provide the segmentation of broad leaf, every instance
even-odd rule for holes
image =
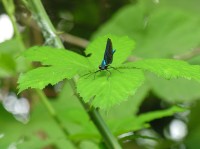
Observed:
[[[166,79],[180,78],[184,78],[189,80],[194,79],[198,81],[200,81],[200,66],[196,65],[191,65],[184,61],[175,60],[169,59],[147,59],[145,60],[140,60],[135,62],[129,63],[128,62],[125,66],[134,68],[138,68],[140,69],[149,71],[156,74],[157,75]]]
[[[113,49],[117,50],[116,51],[114,54],[113,62],[112,65],[114,66],[119,65],[124,62],[131,53],[131,52],[134,48],[134,41],[130,39],[126,36],[121,36],[123,37],[118,36],[114,36],[114,35],[109,34],[102,37],[99,37],[92,42],[86,49],[86,53],[88,54],[92,53],[92,54],[89,58],[90,62],[92,63],[94,68],[98,68],[98,67],[101,63],[103,59],[106,46],[107,38],[110,38],[112,42]]]
[[[75,53],[62,49],[57,49],[50,47],[34,47],[27,50],[24,54],[24,56],[28,59],[34,61],[38,61],[42,63],[44,65],[48,65],[45,67],[41,67],[21,75],[20,76],[18,83],[19,83],[19,92],[30,87],[33,88],[37,88],[41,89],[45,87],[46,85],[51,84],[53,85],[66,78],[70,79],[71,78],[79,72],[83,70],[88,70],[89,66],[87,59]]]
[[[150,87],[149,86],[149,85],[146,80],[141,87],[139,87],[139,88],[135,94],[130,96],[129,97],[127,101],[123,102],[120,104],[113,107],[112,108],[112,109],[105,113],[105,111],[102,111],[101,114],[104,118],[104,119],[109,121],[109,120],[113,119],[117,121],[121,121],[122,118],[127,117],[132,117],[133,115],[137,115],[140,109],[140,105],[141,105],[146,96],[148,96]],[[128,107],[130,108],[127,108]]]
[[[28,88],[28,87],[33,88],[43,89],[45,86],[49,84],[54,85],[60,81],[61,81],[66,78],[70,78],[74,76],[77,73],[74,71],[72,71],[72,68],[63,68],[63,66],[53,66],[49,67],[41,67],[30,71],[25,74],[21,74],[21,75],[18,82],[19,84],[19,92],[20,92]]]
[[[23,54],[23,56],[32,61],[36,61],[40,62],[44,65],[60,66],[69,67],[74,68],[72,69],[77,69],[77,67],[86,69],[90,66],[89,65],[85,57],[82,56],[68,50],[64,49],[59,49],[51,47],[45,46],[40,47],[36,46],[26,50]],[[75,66],[75,68],[72,67]]]
[[[110,77],[108,71],[102,71],[97,73],[94,79],[95,74],[91,75],[88,77],[81,77],[78,82],[77,85],[77,90],[83,98],[84,102],[91,102],[91,104],[95,107],[100,107],[104,109],[107,109],[111,107],[116,104],[118,104],[123,101],[127,99],[130,94],[134,94],[140,85],[143,83],[144,79],[143,73],[139,70],[135,69],[134,70],[128,69],[124,69],[119,72],[116,70],[109,70],[111,73]]]

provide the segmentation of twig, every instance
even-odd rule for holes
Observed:
[[[73,45],[83,48],[86,48],[89,43],[89,41],[83,38],[81,38],[77,36],[67,33],[57,32],[56,34],[60,36],[61,40]],[[38,31],[42,31],[40,29],[34,20],[30,18],[27,18],[27,15],[25,18],[23,15],[18,19],[20,19],[20,23],[21,22],[27,26],[29,26],[29,27],[34,29]]]
[[[84,48],[88,45],[89,41],[85,39],[66,33],[64,33],[60,35],[60,36],[62,40],[71,44],[76,45],[80,47]]]
[[[188,52],[178,55],[173,56],[174,59],[183,60],[188,60],[196,56],[200,55],[200,48],[196,48]]]

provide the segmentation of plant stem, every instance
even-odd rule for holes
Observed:
[[[121,149],[121,147],[115,136],[111,133],[109,129],[102,118],[98,111],[98,109],[92,108],[90,108],[92,109],[88,111],[89,114],[91,119],[92,119],[94,123],[98,129],[101,133],[101,134],[104,138],[105,143],[108,148],[111,149]]]
[[[56,31],[51,22],[40,0],[29,0],[29,3],[31,7],[30,9],[31,9],[36,20],[39,25],[47,42],[48,38],[49,39],[52,41],[47,44],[60,48],[62,48],[64,47],[61,41],[57,35],[56,36]],[[97,110],[93,108],[88,108],[88,105],[83,102],[81,98],[77,93],[76,95],[77,97],[80,101],[88,113],[91,119],[101,134],[106,144],[108,149],[121,149],[121,146],[120,146],[118,141],[117,140],[110,131],[102,118]],[[70,81],[71,86],[74,90],[75,92],[75,83],[74,81]]]
[[[78,92],[75,92],[75,86],[74,82],[70,82],[70,84],[79,100],[85,109],[87,111],[90,118],[93,122],[103,137],[105,143],[107,147],[107,148],[112,149],[121,149],[121,147],[118,141],[110,131],[107,125],[106,124],[98,111],[99,110],[92,107],[91,109],[90,106],[88,104],[84,103],[84,102],[81,97],[76,93]]]
[[[28,3],[25,3],[24,0],[23,0],[24,4],[33,12],[32,14],[34,18],[37,22],[37,23],[41,29],[43,35],[46,41],[45,41],[47,45],[50,45],[59,48],[64,48],[64,47],[60,39],[56,34],[56,31],[51,22],[45,10],[41,1],[42,0],[29,0]]]

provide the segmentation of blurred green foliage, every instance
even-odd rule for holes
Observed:
[[[122,1],[118,0],[108,1],[96,1],[88,0],[82,1],[78,0],[72,1],[57,0],[51,1],[45,0],[43,3],[53,23],[59,31],[63,31],[81,37],[88,39],[109,33],[120,35],[127,35],[136,41],[136,48],[132,54],[133,58],[173,58],[179,56],[184,59],[183,55],[199,49],[200,41],[200,33],[199,0],[157,0]],[[138,148],[159,148],[163,149],[175,146],[178,148],[182,145],[190,149],[198,149],[200,136],[199,121],[198,117],[200,106],[198,99],[200,98],[200,85],[193,80],[189,81],[184,79],[172,80],[164,80],[151,74],[146,74],[148,79],[135,95],[128,98],[128,100],[108,111],[100,111],[113,133],[118,135],[128,131],[136,131],[135,134],[141,135],[140,129],[149,128],[151,129],[156,127],[161,130],[158,132],[163,132],[160,126],[163,125],[165,129],[169,124],[161,118],[169,115],[173,120],[173,104],[180,103],[188,107],[191,111],[190,115],[175,115],[180,119],[187,122],[188,128],[188,135],[180,141],[167,139],[166,135],[159,134],[155,137],[160,141],[153,141],[153,145],[145,145],[145,139],[139,145],[137,137],[128,142],[121,142],[127,149],[135,147]],[[58,93],[49,86],[46,92],[49,97],[51,102],[63,123],[65,128],[70,132],[70,136],[67,140],[64,135],[49,115],[42,103],[33,96],[28,96],[31,106],[30,122],[25,125],[15,120],[12,115],[7,112],[2,105],[0,108],[0,134],[4,135],[0,140],[0,148],[5,149],[13,143],[17,143],[18,148],[23,149],[31,148],[32,149],[48,147],[52,149],[57,149],[74,148],[70,141],[76,142],[77,146],[82,149],[94,148],[100,148],[101,138],[97,130],[79,102],[74,95],[74,91],[69,86],[68,81],[64,81],[59,88],[60,92]],[[13,91],[17,92],[16,87],[16,83],[19,73],[29,69],[29,63],[22,59],[17,59],[20,53],[21,49],[18,39],[13,38],[0,44],[0,90],[9,92]],[[16,16],[18,23],[25,28],[21,33],[25,45],[30,46],[43,43],[43,38],[40,31],[31,18],[24,18],[23,13],[30,17],[30,12],[23,7],[19,1],[15,1],[16,7]],[[198,53],[186,59],[189,63],[199,65],[200,63],[200,57]],[[147,111],[148,108],[149,113],[144,113],[142,119],[146,117],[144,121],[139,119],[141,111]],[[162,123],[145,123],[155,119],[161,119]],[[67,45],[68,48],[83,50],[73,45]],[[157,113],[152,112],[155,110],[161,111]],[[52,98],[52,93],[56,93]],[[119,128],[123,132],[118,132]],[[167,107],[169,111],[165,110]]]

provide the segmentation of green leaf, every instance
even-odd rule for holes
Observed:
[[[139,115],[139,117],[137,119],[138,121],[143,122],[149,122],[153,120],[168,116],[171,116],[175,114],[175,113],[182,112],[186,111],[188,109],[180,107],[175,105],[176,106],[172,106],[171,108],[164,110],[155,111],[146,113]]]
[[[130,129],[130,127],[129,123],[126,123],[126,121],[131,122],[128,120],[132,119],[131,120],[133,119],[131,130],[136,131],[147,127],[149,125],[138,123],[137,122],[137,114],[140,108],[140,106],[147,95],[148,95],[149,89],[148,83],[144,83],[137,91],[133,96],[129,96],[128,100],[123,102],[119,105],[113,106],[112,109],[108,110],[108,112],[102,111],[101,114],[108,125],[112,132],[119,135],[119,134],[127,132],[128,131],[124,131],[124,127],[125,129],[127,125]]]
[[[153,120],[158,119],[160,118],[174,115],[176,113],[183,112],[187,109],[176,106],[174,106],[170,108],[169,109],[156,111],[150,112],[143,114],[140,115],[136,117],[137,116],[130,117],[126,119],[121,119],[121,123],[116,124],[118,125],[114,133],[118,135],[128,132],[133,131],[135,131],[142,128],[143,127],[147,127],[149,122]],[[116,130],[120,130],[121,131],[116,131]]]
[[[145,98],[149,93],[149,90],[150,88],[148,83],[142,83],[144,84],[140,87],[139,87],[137,91],[134,95],[130,96],[129,97],[126,101],[121,103],[120,105],[115,105],[117,106],[112,107],[112,109],[107,112],[109,113],[105,113],[105,111],[102,111],[101,114],[106,121],[113,120],[117,123],[123,118],[126,117],[132,117],[133,115],[137,115],[140,109],[140,106]],[[126,108],[129,107],[131,108]]]
[[[50,47],[34,47],[27,50],[24,54],[24,56],[28,59],[34,61],[38,61],[42,63],[44,65],[48,65],[45,67],[41,67],[34,70],[32,70],[24,74],[20,75],[20,77],[18,81],[19,85],[19,92],[30,87],[33,88],[37,88],[41,89],[45,87],[46,85],[51,84],[53,85],[66,78],[70,79],[71,78],[79,72],[83,70],[87,70],[89,66],[88,63],[87,59],[75,53],[62,49],[57,49]]]
[[[84,77],[80,78],[77,84],[77,90],[83,98],[84,102],[91,102],[91,104],[95,107],[99,107],[103,109],[108,109],[114,105],[126,100],[130,94],[134,94],[141,84],[143,83],[144,79],[143,73],[139,70],[135,69],[133,70],[129,69],[123,69],[125,70],[120,70],[121,72],[116,71],[118,70],[110,70],[111,74],[110,77],[107,71],[102,71],[97,73],[95,77],[92,75],[88,77]],[[91,98],[96,97],[93,99]]]
[[[63,69],[63,66],[52,66],[50,67],[41,67],[30,71],[25,74],[22,74],[19,79],[18,84],[19,82],[19,92],[20,92],[28,88],[28,87],[33,88],[43,89],[45,86],[49,84],[54,85],[60,81],[61,81],[66,78],[70,78],[72,77],[77,73],[73,71],[72,72],[72,68],[67,68]]]
[[[32,61],[36,61],[40,62],[44,65],[61,66],[63,66],[63,68],[68,67],[74,68],[71,66],[75,66],[75,70],[78,67],[83,69],[87,69],[88,67],[88,63],[85,57],[82,56],[68,50],[64,49],[59,49],[51,47],[45,46],[40,47],[36,46],[34,47],[32,47],[24,52],[23,55],[23,56]]]
[[[93,65],[93,67],[97,68],[101,63],[103,59],[106,46],[107,38],[110,38],[112,42],[113,47],[116,51],[114,54],[113,62],[112,65],[115,66],[119,65],[124,62],[131,53],[131,52],[134,48],[134,41],[130,39],[126,36],[121,36],[123,37],[117,36],[113,36],[115,35],[107,34],[109,35],[102,36],[97,38],[90,44],[89,45],[86,49],[86,53],[88,54],[92,53],[92,54],[89,58],[90,61]]]
[[[198,81],[200,81],[200,66],[196,65],[191,65],[184,61],[168,59],[148,59],[144,60],[140,60],[135,62],[125,64],[125,66],[129,67],[138,68],[144,70],[149,71],[157,75],[166,79],[180,78],[184,78],[189,80],[194,79]]]

